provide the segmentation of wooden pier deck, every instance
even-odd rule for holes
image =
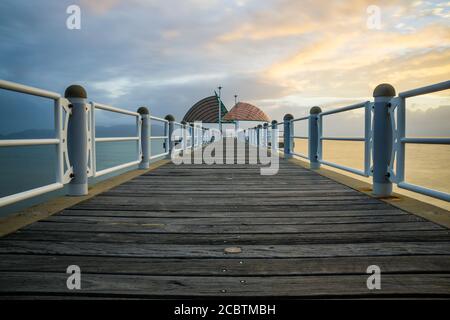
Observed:
[[[170,163],[52,216],[0,239],[0,295],[4,298],[93,298],[234,297],[238,296],[253,297],[450,297],[450,233],[448,229],[398,209],[288,161],[280,160],[280,172],[274,176],[262,176],[256,165],[175,165]],[[81,290],[68,290],[66,269],[70,264],[81,267]],[[381,269],[381,290],[369,290],[366,285],[368,265],[378,265]]]

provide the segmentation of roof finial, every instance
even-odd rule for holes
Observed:
[[[237,103],[237,99],[238,95],[236,94],[234,95],[235,101],[235,106]]]

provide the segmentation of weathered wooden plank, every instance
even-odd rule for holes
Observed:
[[[64,272],[69,265],[79,265],[83,273],[113,274],[175,276],[240,276],[315,275],[358,274],[366,274],[367,267],[374,264],[379,266],[383,275],[391,273],[447,273],[450,268],[450,256],[393,256],[359,257],[284,259],[207,259],[141,258],[107,257],[100,259],[96,257],[82,256],[34,255],[8,255],[0,255],[0,271],[57,272]]]
[[[278,217],[266,218],[251,217],[247,218],[231,219],[228,217],[216,218],[212,217],[206,218],[147,218],[125,217],[107,217],[85,216],[73,216],[55,215],[42,220],[42,222],[69,223],[105,223],[109,224],[120,223],[151,224],[162,224],[167,225],[172,224],[195,225],[210,224],[219,225],[229,224],[232,225],[238,224],[247,225],[290,225],[301,224],[305,225],[316,224],[338,224],[365,223],[408,222],[425,222],[425,220],[413,215],[372,216],[352,217],[308,217],[302,218],[296,217],[282,218]]]
[[[241,252],[236,254],[226,254],[225,249],[233,245],[168,245],[117,243],[107,243],[77,242],[51,242],[43,241],[33,242],[0,240],[0,253],[35,254],[99,256],[145,257],[198,258],[296,258],[319,257],[378,256],[421,255],[450,255],[450,242],[409,242],[401,243],[391,242],[387,243],[329,244],[287,245],[241,245]]]
[[[109,203],[97,204],[85,201],[70,208],[73,210],[117,210],[140,211],[158,211],[207,212],[248,212],[252,211],[257,212],[276,212],[280,213],[287,212],[308,212],[323,211],[376,210],[389,210],[393,207],[386,203],[361,203],[355,204],[349,203],[340,206],[336,204],[321,204],[317,203],[314,205],[289,205],[272,203],[271,205],[250,205],[246,204],[240,205],[236,205],[232,203],[226,205],[222,204],[215,204],[214,206],[202,204],[195,204],[188,202],[184,204],[171,205],[167,204],[136,205],[107,204]]]
[[[450,241],[450,231],[446,230],[397,231],[375,232],[339,232],[317,233],[295,233],[245,234],[213,234],[209,233],[201,234],[197,233],[191,234],[184,233],[180,234],[174,233],[141,233],[117,232],[113,233],[103,232],[85,232],[84,230],[68,231],[59,231],[55,226],[54,230],[36,231],[25,229],[10,235],[5,238],[9,240],[30,241],[50,241],[59,242],[68,240],[78,242],[91,242],[130,243],[141,244],[139,243],[198,245],[204,244],[209,245],[222,245],[226,244],[241,245],[249,244],[262,245],[324,244],[385,242],[423,242]]]
[[[133,196],[129,195],[124,197],[100,195],[85,201],[84,204],[111,205],[118,204],[123,206],[131,205],[135,206],[156,205],[181,205],[187,203],[194,205],[206,205],[210,206],[231,204],[236,206],[241,205],[272,205],[277,203],[282,203],[285,205],[301,205],[305,206],[324,205],[339,205],[343,206],[355,204],[380,204],[379,200],[368,197],[364,195],[355,195],[334,197],[324,195],[320,197],[282,197],[270,198],[266,197],[257,199],[250,197],[221,198],[202,196],[198,197],[188,196],[183,197],[169,196],[162,196],[155,198]]]
[[[108,295],[112,297],[119,296],[145,296],[149,297],[166,296],[249,296],[253,297],[260,296],[297,297],[344,296],[379,297],[385,295],[413,295],[418,296],[439,295],[450,296],[450,274],[420,274],[383,275],[382,290],[368,290],[366,285],[367,275],[320,276],[250,277],[193,277],[116,275],[101,274],[83,274],[81,291],[69,291],[66,286],[67,275],[63,273],[49,273],[1,272],[0,277],[0,292],[8,294],[25,292],[38,294],[47,293],[56,293],[81,296],[91,294]]]
[[[311,233],[342,232],[368,232],[391,231],[422,230],[439,230],[444,228],[435,224],[427,222],[362,223],[342,224],[292,225],[244,225],[237,222],[235,224],[217,225],[213,224],[203,225],[161,224],[148,223],[142,224],[122,222],[97,224],[71,223],[63,223],[57,224],[50,222],[38,222],[24,228],[26,229],[43,231],[49,230],[70,231],[109,232],[130,232],[153,233],[220,233],[224,234],[231,233],[294,233],[307,232]]]
[[[235,211],[222,212],[206,211],[138,211],[116,210],[102,210],[66,209],[57,215],[64,216],[94,216],[125,217],[138,217],[173,218],[231,218],[235,219],[246,218],[269,218],[276,217],[280,218],[319,217],[355,217],[366,216],[377,217],[375,216],[410,215],[404,211],[396,209],[381,209],[363,210],[321,211],[284,211],[280,212],[274,211],[256,211],[251,212]]]

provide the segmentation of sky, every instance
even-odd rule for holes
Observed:
[[[298,117],[305,115],[312,106],[319,105],[325,110],[370,99],[374,88],[380,83],[390,82],[398,92],[447,80],[450,74],[450,1],[380,0],[181,0],[102,0],[1,0],[0,8],[0,78],[62,93],[68,85],[76,83],[85,87],[91,100],[133,110],[145,104],[154,115],[161,116],[172,113],[179,122],[190,107],[203,97],[212,95],[218,85],[223,86],[223,99],[228,108],[233,107],[235,94],[243,101],[257,105],[273,119],[280,120],[286,112]],[[421,131],[434,130],[434,135],[444,135],[449,132],[447,123],[450,118],[450,92],[445,92],[411,100],[408,105],[410,124]],[[28,125],[39,127],[38,123],[47,123],[48,114],[29,107],[25,118],[20,107],[29,103],[17,101],[16,96],[0,93],[0,135]],[[81,8],[81,30],[71,30],[66,27],[67,7],[74,4]],[[356,113],[342,118],[333,128],[342,133],[362,118]],[[379,26],[373,24],[374,8],[380,12]],[[14,118],[18,122],[6,120],[7,116]],[[425,114],[429,120],[422,123]]]

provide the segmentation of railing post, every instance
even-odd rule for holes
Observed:
[[[187,145],[186,141],[187,137],[186,128],[186,121],[183,120],[181,123],[182,125],[182,150],[186,150],[187,149]]]
[[[189,123],[190,128],[189,131],[190,129],[191,143],[191,147],[192,153],[195,147],[195,127],[193,123]]]
[[[84,88],[78,85],[71,85],[65,91],[65,97],[69,100],[72,111],[72,115],[69,121],[68,132],[68,151],[70,163],[73,167],[73,174],[72,179],[68,186],[68,195],[73,196],[80,196],[88,194],[88,138],[91,139],[88,135],[88,115],[87,94]]]
[[[258,149],[258,151],[261,146],[261,132],[262,126],[260,123],[256,128],[257,135],[256,136],[257,141],[256,141]]]
[[[278,152],[278,128],[277,121],[273,119],[272,124],[271,143],[271,147],[272,153],[277,154]]]
[[[149,169],[150,153],[150,134],[151,130],[150,125],[150,119],[149,110],[145,107],[141,107],[136,111],[140,114],[142,123],[141,128],[141,143],[142,157],[141,161],[139,165],[139,169]]]
[[[172,136],[174,131],[174,124],[175,118],[170,114],[168,115],[166,115],[165,119],[166,121],[167,119],[169,128],[168,133],[168,138],[169,154],[168,156],[170,159],[172,151],[174,147],[174,141]]]
[[[322,111],[320,107],[315,106],[310,109],[309,121],[308,138],[308,155],[310,162],[310,169],[320,169],[319,155],[320,143],[321,143],[319,131],[319,115]]]
[[[392,128],[389,110],[391,106],[390,101],[396,94],[393,86],[389,84],[380,84],[375,89],[373,93],[374,101],[373,140],[373,193],[375,196],[384,197],[392,195],[392,183],[389,178],[389,166],[392,153]]]
[[[265,148],[267,149],[268,145],[268,123],[264,123],[263,128],[263,143]]]
[[[283,119],[284,123],[284,158],[287,159],[292,158],[292,150],[293,142],[292,133],[292,131],[293,133],[291,119],[292,121],[293,117],[291,114],[286,114]]]

